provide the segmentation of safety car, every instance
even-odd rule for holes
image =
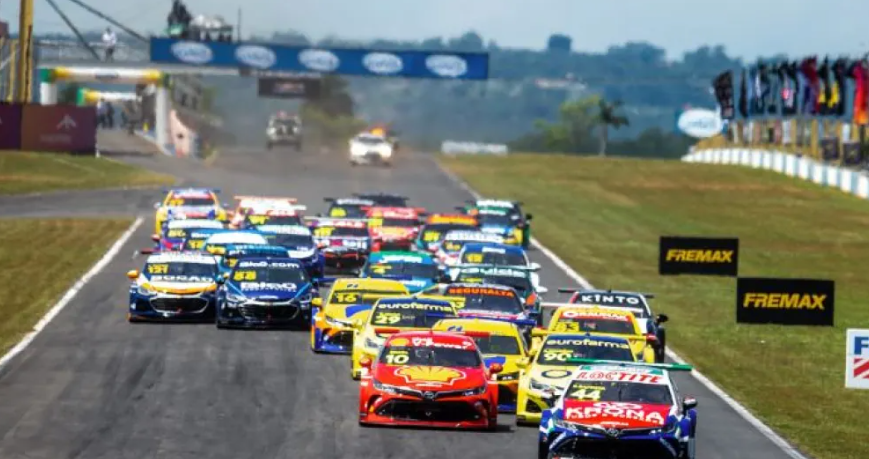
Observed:
[[[307,327],[310,323],[311,302],[317,294],[316,288],[301,263],[291,258],[283,258],[262,257],[260,258],[244,258],[238,261],[232,271],[222,282],[218,297],[218,310],[216,324],[218,328],[237,327],[254,328],[288,326]]]
[[[493,377],[498,385],[498,406],[499,412],[511,413],[515,412],[520,372],[517,362],[527,357],[526,343],[520,332],[519,328],[514,324],[496,320],[472,318],[461,318],[457,319],[443,319],[433,326],[432,331],[444,331],[462,333],[474,339],[487,367],[496,363],[502,367],[502,371]]]
[[[437,214],[428,216],[415,241],[415,249],[422,251],[434,252],[447,233],[453,230],[475,230],[477,227],[477,220],[473,217],[465,215]]]
[[[297,115],[289,115],[284,112],[279,112],[269,118],[268,124],[266,130],[266,146],[270,151],[274,146],[289,145],[294,147],[295,151],[299,151],[302,149],[303,141],[302,125],[301,120]]]
[[[362,321],[376,302],[382,298],[408,296],[408,290],[400,281],[386,279],[373,279],[339,278],[334,280],[330,293],[325,302],[320,298],[314,298],[312,305],[311,349],[315,352],[350,354],[352,349],[354,331],[353,326],[356,320]]]
[[[154,251],[181,251],[185,241],[191,233],[201,229],[224,229],[224,224],[220,221],[205,219],[182,219],[180,220],[169,220],[164,223],[162,231],[152,235],[152,239],[155,243]]]
[[[314,241],[323,253],[325,257],[325,268],[340,272],[346,272],[353,273],[363,266],[370,252],[373,241],[369,233],[367,220],[361,219],[344,219],[316,218],[310,220],[313,224],[312,232]]]
[[[131,270],[126,275],[130,279],[128,321],[132,322],[149,321],[210,321],[214,319],[217,283],[219,279],[216,261],[213,257],[204,254],[181,252],[163,252],[148,256],[141,271]]]
[[[633,313],[625,309],[590,306],[569,305],[557,307],[546,329],[535,329],[532,333],[533,340],[532,347],[544,336],[553,333],[563,334],[567,333],[584,334],[588,333],[597,336],[606,336],[623,338],[627,340],[631,346],[632,351],[637,355],[637,360],[652,363],[656,362],[656,348],[658,344],[655,336],[646,333],[640,326]]]
[[[580,365],[573,374],[564,391],[559,393],[551,409],[544,410],[539,427],[538,459],[563,458],[613,458],[694,459],[696,450],[697,408],[698,403],[695,398],[681,395],[672,375],[673,371],[690,371],[692,367],[685,365],[641,365],[619,362],[599,362]]]
[[[654,298],[653,294],[613,290],[603,290],[568,288],[558,288],[559,293],[570,293],[571,296],[567,303],[579,305],[597,305],[607,307],[621,308],[632,311],[641,328],[648,334],[654,335],[657,341],[655,348],[657,362],[661,363],[665,361],[666,339],[666,328],[664,324],[670,320],[666,314],[654,314],[647,300]]]
[[[384,136],[367,133],[362,133],[349,140],[349,147],[348,145],[350,163],[354,166],[366,164],[377,164],[387,166],[392,166],[394,150],[392,143]]]
[[[370,232],[375,241],[371,251],[375,252],[385,250],[409,250],[413,245],[414,240],[419,232],[421,220],[421,209],[402,207],[384,207],[376,206],[368,208],[367,215]]]
[[[224,231],[217,232],[209,236],[205,241],[203,245],[203,250],[208,253],[218,258],[222,257],[226,251],[226,246],[232,244],[255,244],[268,245],[268,242],[264,235],[258,232],[250,231]]]
[[[441,243],[436,245],[432,250],[439,262],[448,267],[459,264],[459,259],[460,253],[465,244],[475,242],[492,243],[496,243],[500,244],[504,242],[503,237],[498,235],[485,233],[475,230],[452,230],[445,235]]]
[[[397,251],[393,252],[376,252],[371,254],[360,272],[360,277],[367,278],[381,278],[398,280],[406,286],[411,293],[415,293],[425,289],[445,279],[445,274],[431,256],[425,253]]]
[[[330,204],[325,216],[331,218],[341,218],[362,219],[367,218],[367,209],[375,205],[374,201],[367,199],[362,199],[354,197],[346,198],[334,198],[328,197],[323,199]]]
[[[580,365],[578,359],[599,359],[634,362],[636,358],[625,338],[571,334],[552,334],[545,337],[540,345],[531,349],[529,358],[518,362],[517,366],[522,370],[518,388],[516,418],[516,423],[520,425],[536,424],[540,421],[543,411],[551,407],[553,395],[562,392],[567,386],[574,369]]]
[[[168,220],[189,218],[204,219],[215,219],[224,223],[227,219],[227,212],[221,205],[217,195],[220,190],[203,188],[178,188],[168,190],[163,200],[154,204],[156,212],[154,233],[160,233],[164,223]]]
[[[476,199],[478,200],[469,201],[466,207],[462,208],[468,215],[477,216],[482,210],[495,211],[507,211],[510,216],[514,215],[518,217],[518,222],[517,226],[521,231],[521,240],[519,243],[522,247],[527,249],[530,245],[531,233],[531,221],[534,217],[529,213],[524,215],[521,207],[521,203],[517,201],[494,199]]]
[[[482,429],[495,430],[498,420],[498,386],[491,378],[503,369],[496,363],[486,367],[475,342],[471,337],[453,333],[425,331],[397,333],[387,340],[382,349],[373,357],[364,357],[362,364],[367,370],[360,384],[359,423],[363,425],[384,425]]]
[[[351,359],[351,375],[353,379],[359,379],[362,369],[362,359],[366,357],[370,360],[375,360],[379,350],[388,335],[404,331],[420,330],[429,329],[440,319],[457,316],[455,309],[448,301],[408,297],[386,298],[378,300],[367,314],[360,314],[354,320],[353,326],[354,330]]]
[[[313,238],[313,234],[310,228],[304,225],[261,225],[256,228],[268,240],[270,244],[284,247],[288,249],[289,257],[299,260],[305,267],[311,277],[323,277],[325,272],[325,256],[319,249]]]

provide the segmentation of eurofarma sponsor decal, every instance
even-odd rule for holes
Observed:
[[[739,241],[735,238],[710,238],[661,236],[659,249],[659,275],[678,275],[683,274],[729,276],[733,277],[738,275],[738,263]]]
[[[869,329],[848,329],[846,336],[846,388],[869,389]]]
[[[739,278],[737,282],[737,308],[736,317],[738,323],[833,326],[834,322],[835,283],[829,280],[757,278]]]

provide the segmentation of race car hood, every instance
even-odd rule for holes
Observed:
[[[340,304],[328,304],[323,307],[324,314],[328,317],[342,321],[351,322],[357,320],[362,320],[366,319],[370,311],[373,306],[368,304],[352,304],[348,305]]]
[[[565,421],[571,422],[583,425],[597,426],[607,428],[629,429],[638,428],[655,428],[662,427],[669,415],[672,408],[670,404],[648,404],[617,402],[602,402],[571,400],[565,400],[562,414]]]
[[[474,389],[484,385],[488,382],[483,370],[475,367],[449,367],[416,365],[404,366],[380,365],[375,366],[373,378],[382,383],[425,391],[440,391]]]
[[[569,366],[547,365],[541,365],[535,362],[529,370],[529,374],[531,378],[549,385],[558,387],[559,388],[565,388],[570,382],[570,377],[575,367]]]
[[[216,290],[216,283],[213,281],[197,281],[193,282],[185,281],[177,281],[173,282],[165,281],[151,281],[143,276],[140,276],[136,284],[141,287],[156,291],[160,293],[174,294],[178,295],[199,293],[203,292]]]
[[[246,298],[253,299],[275,301],[288,301],[304,295],[310,292],[311,288],[311,284],[280,283],[260,282],[238,282],[229,284],[229,289],[234,293],[244,295]]]
[[[402,240],[412,238],[416,236],[416,228],[394,227],[376,227],[371,229],[372,234],[388,241],[393,240]]]

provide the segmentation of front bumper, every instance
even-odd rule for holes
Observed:
[[[142,321],[167,322],[209,322],[214,320],[216,300],[213,294],[200,294],[187,295],[168,295],[162,294],[147,296],[135,294],[131,295],[128,311],[128,320],[132,322]]]
[[[369,152],[365,154],[350,155],[350,162],[358,164],[365,164],[388,163],[392,161],[392,155],[388,156],[375,152]]]
[[[410,426],[457,429],[488,429],[497,425],[497,408],[493,409],[493,401],[488,392],[478,396],[464,397],[449,397],[429,402],[419,398],[409,396],[388,394],[374,389],[370,382],[364,382],[367,386],[360,389],[359,423],[369,425]]]
[[[539,424],[542,417],[542,412],[547,409],[551,408],[540,393],[531,390],[526,387],[518,387],[516,403],[516,420],[517,424],[528,425],[535,425]]]
[[[341,326],[327,321],[321,312],[313,316],[311,332],[311,347],[314,352],[330,353],[337,354],[350,354],[353,349],[353,329],[349,326]]]
[[[639,434],[623,433],[616,438],[608,437],[604,434],[579,430],[573,430],[556,427],[546,437],[554,440],[549,446],[549,451],[562,454],[568,457],[575,455],[582,457],[600,457],[604,458],[615,457],[629,459],[677,459],[686,447],[687,438],[682,441],[673,433]]]
[[[294,301],[288,301],[271,303],[250,301],[234,307],[228,307],[224,302],[218,309],[216,322],[218,326],[224,328],[273,328],[306,326],[310,320],[310,308]]]

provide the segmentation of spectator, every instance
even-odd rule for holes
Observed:
[[[98,127],[103,127],[104,124],[106,108],[104,99],[100,98],[96,105],[97,119],[97,123]]]
[[[110,130],[114,128],[114,119],[115,111],[113,106],[110,102],[106,104],[107,109],[106,107],[107,126]]]
[[[102,41],[105,47],[105,61],[113,61],[113,56],[115,48],[117,44],[117,37],[111,29],[107,27],[106,30],[102,36]]]

